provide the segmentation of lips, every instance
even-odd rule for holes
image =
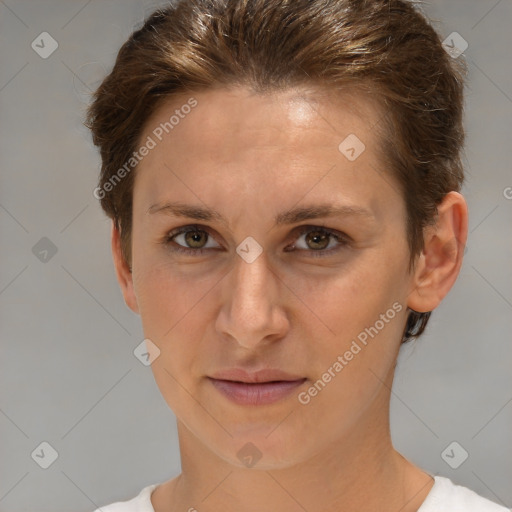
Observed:
[[[215,374],[208,378],[215,388],[223,395],[231,401],[241,405],[260,405],[269,404],[278,401],[291,394],[296,388],[304,383],[307,379],[303,377],[275,369],[265,369],[250,373],[241,369],[229,369]]]
[[[248,383],[259,383],[281,381],[296,381],[304,378],[303,376],[291,374],[278,369],[264,369],[254,372],[249,372],[239,368],[234,368],[222,371],[212,374],[211,378],[222,380],[234,381]]]

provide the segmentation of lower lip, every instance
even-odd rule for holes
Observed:
[[[246,383],[224,380],[210,378],[210,380],[215,387],[228,398],[237,404],[248,405],[260,405],[269,404],[277,401],[292,393],[295,389],[306,381],[306,378],[294,381],[285,381],[261,383]]]

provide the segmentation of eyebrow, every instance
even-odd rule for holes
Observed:
[[[296,207],[280,213],[275,216],[274,221],[275,225],[293,224],[306,220],[324,217],[347,216],[366,217],[370,219],[376,218],[375,215],[363,207],[351,205],[335,205],[327,203],[312,205],[300,207]],[[180,202],[167,202],[162,204],[156,203],[149,207],[147,211],[148,214],[154,214],[158,213],[180,217],[184,217],[197,220],[210,221],[216,220],[229,225],[226,219],[217,211],[211,208],[185,204]]]

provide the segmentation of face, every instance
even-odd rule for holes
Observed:
[[[241,88],[211,90],[175,98],[160,106],[147,124],[140,140],[156,143],[137,167],[133,199],[132,263],[133,297],[126,302],[141,315],[145,337],[160,350],[151,367],[160,391],[184,428],[225,460],[242,467],[244,453],[261,454],[259,467],[276,468],[303,461],[352,433],[368,420],[387,422],[384,403],[388,398],[383,380],[389,384],[405,324],[408,295],[411,290],[405,204],[394,181],[379,157],[375,127],[380,115],[379,107],[362,96],[296,89],[269,95],[258,95]],[[268,384],[237,384],[232,381],[263,380]],[[161,128],[174,115],[171,128]],[[222,373],[237,368],[247,373]],[[273,374],[254,371],[273,369]]]

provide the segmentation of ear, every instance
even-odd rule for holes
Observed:
[[[424,229],[424,248],[417,261],[414,269],[411,291],[408,297],[407,307],[417,312],[428,312],[435,309],[453,286],[459,273],[462,264],[468,229],[468,213],[466,201],[460,193],[452,191],[447,194],[438,208],[438,215],[435,225]]]
[[[111,242],[113,259],[117,278],[126,304],[134,313],[139,313],[137,301],[133,285],[133,278],[132,273],[122,253],[121,246],[121,239],[119,230],[115,226],[115,224],[112,220],[111,237]]]

